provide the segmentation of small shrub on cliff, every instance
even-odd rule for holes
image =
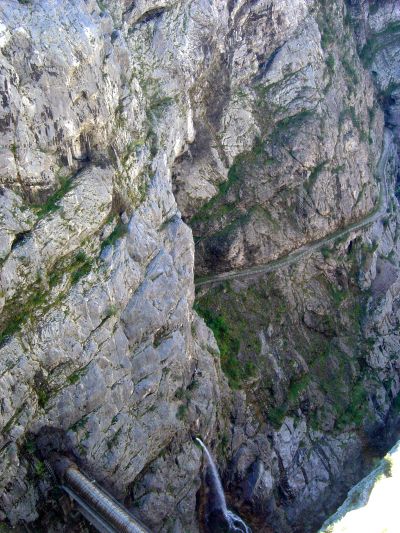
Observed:
[[[303,391],[308,387],[310,380],[310,375],[306,375],[294,381],[292,381],[289,387],[288,394],[288,399],[290,403],[294,403],[297,402],[298,398]]]
[[[44,408],[46,405],[49,399],[49,395],[47,391],[43,388],[41,388],[37,390],[38,403],[40,407]]]
[[[42,478],[45,477],[46,473],[46,467],[43,461],[37,460],[36,460],[34,464],[35,473],[38,477]]]
[[[42,205],[36,206],[37,212],[37,217],[42,218],[53,212],[54,212],[60,208],[59,202],[65,195],[68,192],[72,189],[73,183],[70,177],[66,176],[61,176],[59,179],[59,187],[54,193],[50,195],[47,199]]]
[[[26,323],[37,309],[46,306],[48,294],[39,284],[31,287],[30,289],[32,292],[24,303],[21,303],[17,298],[9,300],[3,310],[3,317],[10,317],[0,325],[0,346],[6,343],[8,339],[20,330],[22,326]]]
[[[285,407],[281,406],[279,407],[270,407],[267,414],[268,418],[276,429],[279,429],[286,415],[287,411]]]
[[[354,426],[358,427],[362,424],[366,411],[367,403],[366,405],[367,395],[364,386],[360,381],[353,388],[350,392],[349,398],[349,402],[345,410],[338,419],[337,424],[338,429],[341,429],[345,427],[354,425]]]
[[[71,276],[71,280],[72,284],[76,284],[80,279],[90,273],[93,265],[93,259],[87,256],[85,252],[80,251],[76,254],[74,262],[70,265]]]
[[[385,477],[390,477],[392,476],[392,472],[393,464],[394,462],[392,457],[388,455],[383,459],[383,472]]]
[[[85,367],[80,369],[76,371],[71,374],[66,378],[68,383],[72,385],[76,384],[86,373],[88,369],[87,366]]]
[[[239,388],[242,381],[248,377],[255,369],[251,366],[242,365],[237,356],[239,351],[240,343],[239,339],[231,329],[226,319],[223,315],[219,314],[212,310],[196,304],[195,309],[204,319],[206,323],[212,330],[214,334],[220,351],[221,365],[224,372],[227,375],[230,386],[235,389]]]
[[[325,61],[325,63],[327,67],[330,74],[333,74],[335,69],[335,60],[333,54],[329,54]]]
[[[177,413],[176,415],[178,419],[183,421],[186,417],[188,412],[188,408],[186,405],[182,404],[178,407]]]
[[[126,234],[128,229],[126,225],[121,222],[119,222],[116,226],[112,232],[101,244],[101,250],[110,245],[114,245],[118,239],[122,238]]]
[[[323,246],[321,249],[321,253],[324,259],[328,259],[331,256],[332,252],[329,246]]]

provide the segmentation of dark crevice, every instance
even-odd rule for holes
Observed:
[[[258,82],[259,81],[263,78],[268,71],[272,65],[277,55],[286,43],[286,40],[282,45],[275,49],[271,55],[264,61],[259,62],[258,72],[256,76],[255,75],[254,80]]]
[[[25,231],[27,232],[22,232],[17,234],[15,237],[13,242],[11,246],[11,250],[14,250],[17,246],[21,245],[25,242],[26,242],[29,237],[31,233],[31,231]]]
[[[156,21],[161,18],[163,14],[167,11],[167,7],[158,7],[160,8],[156,8],[149,10],[143,14],[135,21],[135,25],[144,24],[148,23],[152,21]]]

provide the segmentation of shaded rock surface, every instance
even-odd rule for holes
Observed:
[[[395,445],[372,472],[349,491],[348,497],[336,513],[323,524],[321,531],[328,531],[333,533],[357,531],[373,532],[380,531],[395,532],[398,527],[397,517],[395,512],[396,502],[393,498],[398,490],[399,478],[399,444]]]
[[[399,363],[398,355],[399,289],[398,205],[395,194],[398,172],[396,105],[399,42],[397,24],[397,2],[335,2],[288,6],[279,22],[293,10],[293,34],[285,29],[286,42],[279,41],[279,31],[270,31],[262,43],[274,40],[276,47],[263,63],[262,75],[249,78],[250,94],[261,83],[261,97],[250,109],[256,133],[252,136],[241,126],[241,140],[245,135],[255,140],[234,154],[228,164],[227,181],[221,184],[212,199],[187,214],[195,234],[198,276],[265,263],[306,242],[313,241],[371,210],[374,201],[360,205],[362,194],[350,200],[349,191],[362,188],[360,166],[365,160],[370,190],[379,185],[376,164],[381,145],[382,105],[386,124],[392,131],[392,146],[386,172],[389,196],[386,216],[365,230],[348,234],[293,265],[271,273],[199,288],[196,306],[216,335],[221,352],[222,365],[232,387],[242,389],[236,394],[232,427],[225,436],[226,483],[232,500],[258,531],[315,531],[345,497],[347,491],[368,469],[373,457],[381,455],[396,439],[398,425]],[[312,92],[295,67],[302,57],[302,50],[306,50],[307,70],[324,88],[315,83]],[[274,23],[274,13],[284,3],[275,4],[256,18]],[[347,193],[330,193],[345,176]],[[308,41],[294,49],[304,23]],[[312,170],[309,161],[321,162],[320,153],[324,150],[323,163]],[[280,105],[268,114],[274,94]],[[334,164],[335,151],[329,152],[331,138],[339,156]],[[366,113],[371,121],[369,130],[361,117]],[[297,163],[303,164],[303,174],[295,172]],[[315,44],[310,52],[308,46],[316,33]],[[256,32],[249,32],[247,38],[257,40]],[[297,84],[297,93],[285,90]],[[335,36],[346,35],[344,42]],[[274,186],[278,191],[267,195]]]

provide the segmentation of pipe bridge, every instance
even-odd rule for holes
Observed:
[[[76,504],[81,514],[101,533],[152,533],[142,524],[116,500],[94,481],[89,479],[85,474],[80,471],[75,463],[65,456],[58,456],[51,461],[51,466],[61,483],[61,487],[70,497]]]

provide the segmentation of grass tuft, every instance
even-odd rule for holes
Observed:
[[[39,219],[43,218],[49,214],[57,211],[60,207],[59,203],[61,199],[65,196],[65,194],[71,190],[73,186],[73,182],[71,177],[64,177],[59,178],[60,185],[58,189],[51,195],[48,198],[45,203],[39,206],[35,206],[37,215]]]

